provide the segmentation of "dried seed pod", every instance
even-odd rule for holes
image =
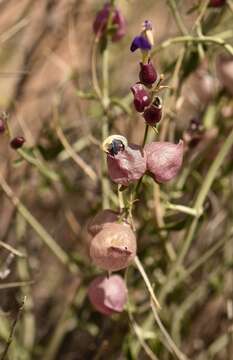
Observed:
[[[103,229],[104,226],[114,223],[118,223],[119,220],[121,216],[121,214],[110,209],[104,209],[96,214],[96,215],[89,223],[87,228],[89,233],[94,236]],[[128,223],[124,222],[121,224],[125,225],[129,225]]]
[[[113,182],[126,186],[130,183],[139,180],[144,174],[146,170],[146,155],[144,150],[140,146],[132,144],[127,145],[127,141],[124,137],[115,135],[109,137],[105,140],[103,144],[103,148],[107,153],[107,157],[108,171],[111,178]]]
[[[145,146],[145,150],[147,154],[147,169],[150,174],[156,182],[161,183],[167,182],[175,177],[179,171],[181,167],[183,159],[183,142],[181,139],[178,144],[175,144],[167,142],[153,142]]]
[[[90,246],[90,255],[94,263],[101,268],[110,271],[115,271],[126,268],[130,264],[134,258],[136,254],[136,239],[134,233],[129,226],[121,225],[123,224],[111,223],[113,224],[105,225],[103,228],[92,240]]]
[[[127,301],[127,292],[128,294],[127,288],[125,282],[121,276],[117,275],[113,275],[109,277],[101,276],[94,279],[89,286],[88,291],[88,296],[90,301],[96,310],[105,315],[111,315],[115,313],[119,313],[122,312]]]

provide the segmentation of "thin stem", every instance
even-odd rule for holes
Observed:
[[[26,255],[14,248],[10,245],[0,240],[0,246],[1,246],[13,254],[19,257],[26,257]]]
[[[151,300],[151,305],[154,317],[163,335],[167,341],[168,344],[172,352],[176,355],[179,360],[188,360],[188,357],[178,349],[177,345],[174,342],[167,331],[159,317],[157,310],[152,301]]]
[[[21,215],[26,221],[34,230],[48,247],[61,262],[69,267],[70,271],[76,273],[77,271],[77,267],[75,263],[71,263],[68,255],[56,242],[46,230],[23,204],[20,200],[14,193],[1,174],[0,175],[0,185],[2,189]]]
[[[137,256],[136,256],[134,261],[136,266],[140,273],[144,281],[148,291],[154,303],[158,309],[161,309],[160,305],[154,293],[154,291],[149,279],[145,271],[141,262]]]
[[[156,47],[154,49],[151,54],[151,58],[152,57],[158,52],[172,45],[180,43],[204,43],[208,44],[208,43],[217,45],[221,46],[231,55],[233,55],[233,47],[223,39],[218,37],[218,35],[212,36],[202,36],[198,37],[196,36],[188,35],[186,36],[182,36],[171,38],[166,40]]]
[[[186,27],[180,14],[180,12],[177,7],[176,1],[174,0],[168,0],[168,4],[179,29],[183,35],[187,35],[188,33],[188,31]]]

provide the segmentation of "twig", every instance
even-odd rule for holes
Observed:
[[[1,246],[10,252],[19,257],[26,257],[26,255],[14,248],[10,245],[0,240],[0,246]]]
[[[172,45],[180,43],[203,43],[208,44],[208,43],[217,45],[221,46],[231,55],[233,55],[233,47],[223,39],[218,37],[218,35],[210,36],[203,36],[197,37],[199,36],[186,35],[188,36],[182,36],[171,38],[166,40],[156,47],[154,49],[151,54],[151,58],[152,57],[158,52]]]
[[[97,176],[93,169],[76,153],[68,141],[62,129],[58,123],[56,123],[56,132],[59,139],[64,147],[66,151],[69,155],[75,162],[84,172],[84,173],[90,177],[92,181],[97,182]]]
[[[36,219],[31,213],[23,204],[20,200],[14,193],[3,177],[0,172],[0,185],[2,189],[21,215],[26,221],[30,225],[43,241],[50,249],[54,254],[63,264],[68,266],[71,271],[77,273],[77,266],[75,263],[71,263],[70,259],[66,252],[60,247],[47,231]]]
[[[155,305],[158,309],[161,309],[161,307],[154,293],[152,286],[148,277],[145,271],[141,262],[137,256],[136,255],[134,262],[142,277],[144,281],[148,291]]]
[[[25,297],[22,302],[17,313],[15,320],[13,321],[9,336],[4,350],[2,355],[1,356],[1,360],[5,360],[7,356],[8,351],[13,339],[14,334],[16,326],[20,318],[21,314],[23,310],[26,299],[26,297]]]
[[[168,4],[179,29],[183,35],[187,35],[188,33],[188,31],[186,27],[180,14],[180,12],[177,7],[176,1],[174,0],[168,0]]]
[[[176,356],[179,360],[188,360],[188,358],[185,354],[180,351],[172,339],[161,321],[156,308],[154,305],[154,304],[151,300],[151,305],[154,317],[163,335],[167,341],[168,344],[171,350]]]

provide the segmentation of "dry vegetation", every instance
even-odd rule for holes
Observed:
[[[118,209],[117,187],[103,174],[102,153],[100,148],[103,132],[103,109],[93,89],[91,64],[93,43],[92,22],[103,1],[82,0],[0,0],[0,108],[9,113],[9,124],[14,135],[23,135],[26,140],[24,147],[17,151],[11,149],[7,134],[0,135],[0,359],[20,360],[153,359],[175,359],[153,316],[149,295],[136,266],[129,267],[126,273],[130,302],[122,314],[106,318],[93,310],[86,296],[88,283],[101,271],[92,265],[88,252],[89,237],[86,226],[91,217],[101,208],[103,202],[113,209]],[[219,360],[233,360],[233,206],[233,102],[233,58],[233,1],[229,0],[222,9],[209,9],[206,1],[118,0],[118,4],[127,19],[127,34],[121,42],[109,45],[109,92],[111,101],[108,114],[108,133],[121,133],[133,142],[141,144],[145,127],[141,117],[133,108],[129,87],[137,81],[139,55],[129,53],[130,43],[139,30],[143,20],[149,18],[154,25],[155,35],[154,61],[159,72],[164,74],[164,83],[170,87],[162,92],[165,109],[157,136],[151,129],[148,140],[161,139],[176,142],[182,137],[186,144],[183,168],[176,180],[160,187],[145,176],[143,181],[133,215],[138,239],[138,254],[162,307],[158,314],[179,349],[178,359]],[[202,123],[201,132],[189,135],[190,120],[195,117]],[[101,53],[97,50],[97,76],[101,80],[102,62]],[[231,58],[231,70],[221,74],[221,66]]]

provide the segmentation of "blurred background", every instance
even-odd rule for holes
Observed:
[[[8,134],[0,134],[0,352],[4,353],[12,327],[14,334],[5,359],[81,360],[86,359],[150,359],[142,343],[146,342],[154,355],[163,360],[176,358],[169,351],[152,317],[149,298],[140,276],[133,267],[126,272],[133,320],[128,311],[112,317],[104,317],[93,310],[86,296],[87,284],[100,271],[91,264],[88,253],[89,236],[86,230],[87,223],[102,206],[101,183],[101,131],[103,111],[93,94],[91,62],[94,37],[92,26],[96,13],[103,5],[105,1],[75,0],[0,0],[0,110],[7,113],[12,136],[23,136],[26,141],[21,153],[10,148]],[[122,40],[109,46],[109,81],[111,102],[110,133],[120,133],[136,144],[142,142],[144,126],[141,116],[133,109],[130,88],[138,79],[140,55],[129,51],[132,38],[140,32],[142,22],[146,19],[152,20],[155,37],[155,52],[153,61],[159,73],[164,73],[164,85],[169,86],[160,94],[164,101],[164,112],[159,139],[175,142],[181,138],[185,140],[185,156],[183,170],[175,182],[161,187],[158,201],[158,191],[149,178],[144,180],[135,214],[138,242],[138,254],[152,283],[156,294],[162,294],[161,318],[177,344],[190,359],[233,359],[233,248],[232,237],[233,201],[232,148],[220,162],[209,191],[203,202],[204,213],[199,217],[191,247],[185,258],[182,279],[168,291],[163,290],[177,252],[184,240],[193,217],[166,206],[167,202],[192,207],[211,166],[233,127],[233,54],[232,50],[233,28],[233,4],[230,0],[221,8],[205,8],[199,25],[197,20],[204,1],[120,0],[116,2],[127,20],[127,34]],[[199,36],[203,34],[218,40],[200,43],[186,40],[170,45],[164,42],[175,37]],[[109,201],[113,209],[117,208],[117,187],[110,183]],[[97,77],[101,72],[101,53],[97,52]],[[75,265],[74,271],[65,265],[67,255]],[[50,241],[49,234],[64,251],[60,254],[54,243]],[[156,140],[156,134],[151,130],[149,140]],[[21,311],[22,301],[26,295],[26,300]],[[49,232],[44,234],[40,224]]]

